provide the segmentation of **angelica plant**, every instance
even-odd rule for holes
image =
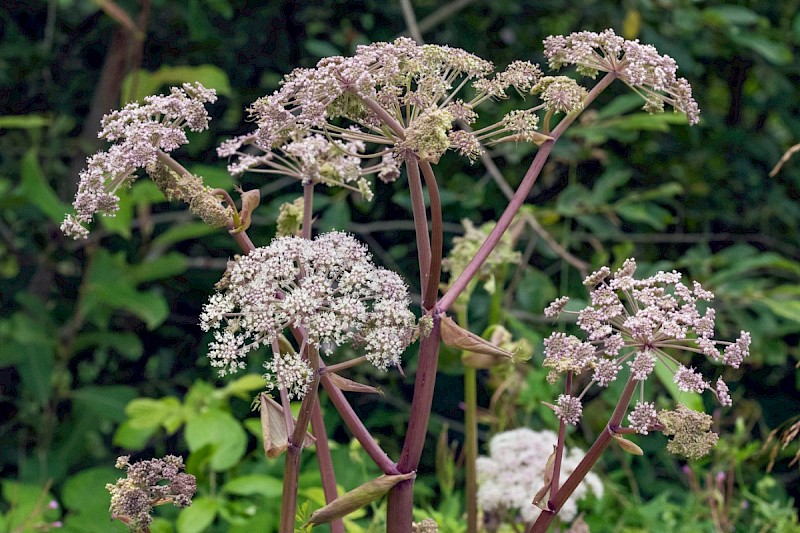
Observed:
[[[242,191],[239,206],[226,191],[207,187],[170,154],[188,141],[184,129],[203,130],[210,120],[204,106],[215,102],[215,92],[196,83],[173,89],[169,95],[149,98],[106,116],[100,135],[114,145],[89,159],[74,203],[76,214],[67,216],[61,229],[75,238],[86,238],[94,214],[113,216],[122,190],[143,170],[170,199],[182,200],[209,225],[226,228],[244,254],[232,260],[200,316],[200,327],[214,336],[209,348],[210,363],[223,375],[245,369],[246,353],[265,346],[272,353],[265,366],[265,389],[281,403],[259,396],[269,457],[286,452],[280,533],[294,532],[301,452],[314,441],[327,505],[307,518],[309,525],[328,521],[334,533],[344,533],[341,516],[388,493],[387,532],[398,533],[434,528],[429,520],[413,525],[413,488],[430,418],[440,345],[505,356],[505,352],[462,328],[446,314],[463,303],[491,256],[517,259],[505,236],[561,136],[610,84],[619,79],[641,95],[647,112],[662,112],[667,104],[697,124],[699,112],[687,81],[676,77],[677,64],[650,46],[625,40],[608,30],[599,34],[584,32],[545,40],[545,53],[553,69],[575,64],[582,75],[603,77],[587,88],[571,77],[546,75],[538,65],[516,60],[503,69],[463,50],[437,45],[420,45],[408,38],[358,47],[352,57],[330,57],[285,76],[278,90],[255,101],[248,110],[256,129],[223,143],[218,150],[232,175],[288,176],[300,182],[302,197],[281,207],[276,239],[258,247],[246,233],[259,201],[258,191]],[[571,376],[592,369],[597,385],[607,386],[628,362],[633,372],[606,434],[617,429],[635,389],[660,361],[677,372],[680,387],[695,391],[711,389],[723,405],[731,403],[724,384],[711,385],[669,354],[678,347],[737,363],[746,355],[746,336],[719,355],[712,340],[713,314],[693,312],[695,301],[709,299],[705,290],[680,286],[671,274],[643,285],[630,272],[608,285],[600,274],[593,278],[593,306],[581,314],[580,325],[589,335],[588,342],[557,334],[548,340],[545,364],[568,382],[554,409],[561,422],[548,502],[532,529],[541,532],[598,458],[596,444],[575,467],[564,486],[560,485],[565,425],[581,419],[581,394],[572,393]],[[508,142],[527,144],[538,151],[500,218],[467,247],[468,255],[445,265],[452,277],[443,289],[443,214],[435,165],[449,153],[473,165],[489,146]],[[408,285],[399,275],[374,265],[365,246],[343,231],[313,235],[315,189],[319,186],[344,188],[371,201],[376,186],[405,178],[412,209],[421,292],[418,321],[409,307]],[[375,389],[340,376],[356,364],[369,363],[386,372],[403,366],[402,353],[416,341],[419,354],[411,410],[399,457],[390,459],[342,393]],[[318,399],[321,389],[383,475],[346,494],[339,494]],[[641,433],[655,429],[684,435],[683,417],[660,415],[643,399],[631,414],[633,427]],[[516,109],[489,123],[479,115],[485,102],[522,96]],[[342,345],[351,345],[355,358],[339,362],[329,360]],[[522,432],[518,445],[529,452],[536,444]],[[476,513],[469,513],[467,530],[478,531]],[[675,297],[662,291],[658,283],[673,283]],[[615,290],[628,291],[625,302],[611,296]],[[559,300],[547,314],[560,312],[567,300]],[[296,419],[292,414],[291,399],[301,400]]]

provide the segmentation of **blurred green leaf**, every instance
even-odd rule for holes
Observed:
[[[776,65],[785,65],[792,61],[794,57],[791,49],[783,43],[774,41],[764,36],[750,33],[751,32],[737,32],[730,35],[733,42],[741,46],[749,48],[768,61]]]
[[[126,419],[125,410],[126,405],[136,397],[136,391],[133,387],[122,385],[92,386],[83,387],[73,392],[75,407],[84,412],[91,413],[99,418],[122,422]]]
[[[38,152],[36,148],[31,148],[24,153],[20,163],[21,185],[21,191],[30,203],[36,206],[54,222],[60,223],[69,210],[69,206],[61,202],[50,186],[38,159]]]
[[[184,83],[190,83],[199,82],[207,88],[213,88],[221,95],[231,97],[232,91],[227,74],[219,68],[210,64],[194,66],[163,66],[154,72],[143,70],[128,74],[123,83],[121,94],[125,97],[130,96],[130,88],[135,75],[136,77],[136,92],[131,96],[133,101],[143,101],[145,96],[158,94],[161,89],[166,86],[178,86]],[[122,102],[123,106],[128,102]]]
[[[258,494],[266,498],[280,498],[283,490],[283,484],[281,479],[274,477],[254,474],[250,475],[237,477],[225,484],[222,488],[223,491],[232,494],[243,496]]]
[[[196,497],[190,506],[181,510],[176,523],[178,533],[199,533],[204,531],[210,526],[217,514],[219,507],[218,501],[214,499],[205,497]]]
[[[210,459],[210,467],[216,471],[226,470],[234,466],[246,451],[246,445],[247,437],[239,422],[229,414],[218,410],[211,410],[190,418],[186,423],[185,436],[190,451],[198,450],[210,444],[212,448]]]
[[[25,129],[45,127],[52,124],[52,119],[47,115],[31,113],[32,114],[20,115],[0,115],[0,129]]]

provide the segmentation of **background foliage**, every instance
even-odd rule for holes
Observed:
[[[108,524],[106,483],[118,477],[113,458],[124,452],[143,457],[173,453],[188,456],[188,470],[198,476],[200,490],[193,506],[180,514],[165,508],[157,531],[246,531],[256,524],[268,532],[279,505],[281,461],[266,461],[260,451],[258,421],[250,411],[250,399],[262,385],[254,375],[218,380],[204,357],[206,340],[197,327],[199,310],[235,248],[225,233],[208,229],[143,180],[126,194],[120,213],[84,244],[65,239],[58,230],[86,156],[99,148],[95,135],[101,113],[177,82],[199,80],[221,93],[211,130],[196,136],[184,155],[211,184],[230,189],[235,185],[213,153],[222,139],[249,129],[242,109],[276,87],[282,75],[297,66],[312,66],[321,56],[352,53],[358,44],[391,39],[407,30],[399,2],[228,2],[221,0],[94,2],[83,0],[4,2],[0,7],[0,365],[0,531],[44,530],[59,520],[68,531],[122,531],[121,523]],[[541,41],[546,35],[612,27],[627,38],[638,38],[677,60],[703,111],[701,125],[689,129],[678,115],[649,117],[638,112],[641,103],[621,91],[603,97],[559,145],[534,190],[517,245],[525,264],[507,275],[504,291],[506,319],[512,330],[536,346],[531,364],[505,373],[480,376],[485,438],[494,430],[516,426],[555,427],[555,420],[539,403],[554,398],[540,367],[541,340],[553,326],[542,319],[542,308],[559,293],[582,298],[581,272],[555,251],[552,241],[592,268],[636,256],[645,271],[679,268],[716,293],[721,338],[733,338],[742,327],[753,332],[753,356],[735,376],[734,408],[716,414],[724,437],[713,457],[692,467],[699,484],[692,486],[677,460],[664,454],[660,437],[638,439],[646,458],[609,454],[599,471],[607,485],[606,497],[587,505],[585,519],[598,530],[645,531],[655,522],[666,531],[713,531],[714,474],[735,476],[734,490],[720,504],[737,531],[796,531],[797,467],[789,468],[790,447],[767,476],[761,445],[768,432],[800,414],[797,365],[800,316],[800,159],[791,160],[773,179],[767,174],[788,147],[799,142],[800,2],[649,0],[560,2],[412,2],[426,42],[462,47],[503,66],[515,58],[542,62]],[[462,420],[459,354],[444,352],[428,449],[417,488],[421,516],[434,516],[445,531],[459,531],[458,454]],[[409,204],[401,182],[380,189],[371,205],[341,192],[321,198],[316,230],[347,229],[368,243],[378,262],[403,273],[413,288],[416,277]],[[463,217],[478,223],[497,218],[504,205],[503,187],[478,164],[470,166],[455,158],[439,164],[448,237],[459,234]],[[387,393],[381,400],[359,395],[351,399],[390,455],[398,453],[396,434],[408,412],[410,379],[374,375]],[[245,188],[260,187],[263,201],[250,233],[257,245],[269,242],[279,204],[300,195],[296,183],[245,178]],[[339,484],[351,489],[374,473],[331,409],[325,409],[337,464],[359,466],[340,470]],[[531,158],[527,146],[504,146],[492,154],[510,188],[519,182]],[[587,420],[570,442],[583,447],[601,427],[609,405],[599,396],[586,407]],[[471,329],[481,332],[490,304],[488,292],[478,289],[470,302]],[[323,501],[311,453],[301,496],[312,509]],[[501,382],[510,391],[503,415],[489,399]],[[349,530],[371,527],[371,512],[350,522]],[[115,8],[145,31],[140,41]],[[495,103],[499,115],[511,104]],[[407,375],[416,365],[409,354]]]

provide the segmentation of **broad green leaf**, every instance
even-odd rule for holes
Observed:
[[[76,408],[95,415],[100,419],[105,419],[117,422],[122,422],[126,420],[125,409],[126,405],[136,397],[136,391],[133,387],[122,385],[109,385],[107,386],[87,386],[74,391],[73,398]]]
[[[769,38],[749,32],[739,32],[735,33],[731,32],[730,35],[732,41],[736,44],[749,48],[774,65],[785,65],[792,61],[794,56],[790,48],[783,43],[770,40]]]
[[[673,218],[670,212],[663,208],[655,204],[629,203],[620,203],[614,205],[614,210],[624,219],[630,222],[637,222],[646,224],[657,230],[662,230],[671,222]]]
[[[193,174],[200,176],[207,187],[224,189],[229,191],[233,190],[235,182],[233,177],[228,173],[227,169],[217,166],[198,164],[194,164],[187,167],[187,170]]]
[[[185,272],[187,268],[187,261],[186,256],[177,252],[172,252],[162,256],[139,263],[131,266],[129,275],[132,282],[137,285],[142,283],[174,277]]]
[[[236,396],[242,398],[252,397],[252,391],[259,390],[263,390],[265,387],[265,380],[260,374],[247,374],[232,381],[225,386],[220,392],[227,396]]]
[[[209,235],[220,232],[220,228],[214,228],[202,222],[192,222],[173,225],[153,239],[152,245],[154,248],[165,249],[179,242],[196,239]]]
[[[47,404],[50,399],[55,361],[55,355],[51,344],[41,343],[29,344],[13,343],[5,348],[15,351],[19,357],[17,368],[24,388],[28,390],[35,400],[42,405]]]
[[[163,296],[155,291],[138,291],[128,285],[120,284],[114,285],[110,284],[92,285],[91,290],[94,299],[115,309],[127,311],[144,321],[148,329],[152,330],[164,322],[169,314],[169,309]]]
[[[282,493],[283,487],[282,480],[271,476],[253,474],[234,478],[222,487],[222,491],[232,494],[243,496],[258,494],[267,498],[280,498]]]
[[[642,107],[644,104],[642,99],[638,94],[627,93],[617,97],[598,111],[597,115],[598,119],[605,119],[615,117]]]
[[[12,115],[0,116],[0,129],[28,129],[44,127],[51,125],[53,121],[51,117],[40,114],[31,113],[26,115]]]
[[[304,42],[304,46],[307,52],[314,56],[321,58],[332,56],[341,55],[341,51],[338,48],[326,41],[314,39],[309,39]]]
[[[198,450],[207,445],[212,445],[212,452],[210,458],[210,465],[213,470],[218,471],[227,470],[236,464],[245,453],[247,437],[239,422],[226,412],[215,410],[210,410],[202,414],[190,418],[186,423],[185,436],[190,451]]]
[[[21,185],[21,190],[29,202],[34,205],[54,222],[60,223],[70,208],[60,200],[50,186],[38,159],[38,152],[35,148],[31,148],[24,153],[20,163]]]
[[[199,82],[207,88],[214,88],[218,94],[230,97],[232,92],[227,74],[215,65],[206,64],[196,66],[163,66],[153,73],[142,69],[137,72],[137,79],[136,92],[132,97],[132,101],[143,101],[145,96],[158,94],[166,86],[179,86],[183,83]],[[121,93],[124,98],[130,95],[130,88],[135,73],[131,73],[126,76]],[[123,106],[128,102],[122,102]]]
[[[142,355],[144,350],[141,339],[135,333],[128,331],[96,331],[94,332],[81,333],[77,335],[73,344],[73,350],[76,352],[95,346],[99,348],[110,348],[117,352],[129,360],[138,360]]]
[[[763,298],[760,302],[767,306],[772,312],[781,317],[794,322],[800,324],[800,300],[783,300],[767,298]]]
[[[133,428],[152,428],[160,425],[165,428],[168,432],[173,433],[183,422],[185,418],[185,410],[179,399],[172,397],[164,397],[159,399],[141,398],[133,400],[126,406],[125,411],[126,415],[130,418],[130,423]]]
[[[10,507],[4,517],[7,531],[33,531],[36,522],[42,521],[44,515],[51,515],[55,513],[48,513],[42,502],[48,502],[53,499],[49,492],[45,493],[42,486],[23,483],[7,479],[0,482],[4,504],[4,511],[6,502]]]
[[[107,516],[110,499],[110,493],[104,488],[107,483],[115,483],[118,478],[126,477],[125,471],[110,467],[97,467],[81,471],[69,477],[63,487],[62,498],[64,506],[71,510],[97,511]]]
[[[116,446],[126,450],[142,450],[148,443],[151,438],[159,431],[159,424],[145,427],[134,426],[134,422],[129,420],[120,424],[114,434],[112,442]]]
[[[178,533],[199,533],[205,531],[207,527],[211,525],[215,518],[219,509],[219,504],[217,500],[205,497],[196,497],[190,506],[181,510],[176,523]]]
[[[761,17],[755,12],[745,7],[736,5],[721,5],[704,9],[701,13],[706,17],[726,25],[749,25],[758,22]]]

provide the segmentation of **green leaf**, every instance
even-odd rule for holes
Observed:
[[[137,285],[143,283],[173,277],[186,271],[187,267],[187,260],[185,256],[177,252],[172,252],[162,256],[131,266],[130,271],[130,280]]]
[[[192,222],[180,224],[170,226],[167,230],[157,236],[152,243],[152,247],[158,249],[165,249],[179,242],[196,239],[209,235],[220,232],[220,228],[214,228],[202,222]]]
[[[53,222],[60,223],[69,210],[69,206],[61,202],[50,186],[38,159],[38,152],[35,148],[31,148],[24,153],[20,163],[21,189],[27,200],[45,214]]]
[[[5,531],[32,531],[36,522],[42,521],[43,515],[47,512],[44,504],[52,499],[52,494],[44,492],[43,487],[31,484],[21,483],[10,480],[2,480],[0,484],[5,507],[5,501],[10,506],[5,517]]]
[[[179,399],[172,397],[164,397],[159,399],[139,398],[132,401],[126,406],[125,411],[126,415],[130,418],[130,423],[133,428],[152,428],[161,426],[170,433],[174,433],[183,423],[185,419],[185,410]]]
[[[130,360],[137,360],[142,356],[144,349],[139,336],[129,331],[97,331],[93,332],[81,333],[75,338],[73,345],[73,351],[76,352],[95,346],[101,349],[112,349],[126,358]]]
[[[282,494],[282,480],[271,476],[253,474],[235,478],[225,484],[221,489],[225,492],[241,496],[247,496],[257,494],[267,498],[280,498]]]
[[[136,397],[136,391],[133,387],[122,385],[111,385],[107,386],[87,386],[74,391],[73,398],[76,408],[83,412],[93,413],[98,419],[111,420],[115,422],[124,422],[126,418],[125,411],[126,405]]]
[[[646,224],[657,230],[662,230],[672,221],[672,217],[671,213],[662,207],[651,203],[647,204],[637,203],[620,203],[614,205],[614,210],[624,219],[630,222],[637,222]]]
[[[130,420],[120,424],[114,434],[112,442],[114,445],[127,450],[143,450],[149,441],[159,430],[159,425],[155,425],[146,427],[138,427]]]
[[[230,97],[232,92],[227,74],[221,69],[213,65],[206,64],[195,66],[163,66],[153,73],[145,70],[140,70],[136,73],[129,73],[124,80],[121,93],[124,98],[130,95],[130,88],[135,74],[137,78],[136,94],[132,95],[132,101],[142,101],[145,96],[157,94],[165,86],[176,86],[186,83],[200,82],[204,87],[215,89],[218,94]],[[128,102],[122,102],[123,106]]]
[[[224,189],[230,191],[234,189],[234,179],[226,169],[216,166],[199,164],[187,166],[187,170],[193,174],[200,176],[207,187]]]
[[[63,486],[62,498],[64,506],[71,510],[78,510],[93,511],[108,517],[108,508],[110,500],[110,493],[104,488],[107,483],[115,483],[117,479],[126,477],[124,471],[111,467],[98,467],[81,471],[69,477]]]
[[[205,531],[207,527],[211,525],[215,518],[219,508],[219,504],[217,500],[205,497],[196,497],[190,506],[181,510],[176,523],[178,533],[197,533]]]
[[[127,311],[144,321],[149,330],[153,330],[165,321],[169,313],[169,309],[163,296],[155,291],[142,292],[124,284],[92,284],[91,289],[92,296],[98,301],[115,309]]]
[[[31,129],[49,126],[53,123],[52,118],[46,115],[31,113],[32,114],[20,115],[12,115],[0,116],[0,129]]]
[[[247,374],[230,382],[220,391],[225,396],[236,396],[241,398],[245,398],[252,396],[250,391],[259,390],[263,390],[266,386],[264,378],[258,374]]]
[[[800,324],[800,300],[783,300],[767,298],[764,298],[759,301],[767,306],[772,312],[781,317],[794,322]]]
[[[308,53],[316,57],[322,58],[330,56],[334,56],[341,55],[341,51],[327,41],[313,39],[309,39],[304,42],[304,46]]]
[[[742,32],[740,33],[731,33],[730,37],[733,42],[737,44],[748,48],[755,52],[768,61],[776,65],[787,65],[792,61],[793,57],[791,49],[786,45],[772,40],[766,37],[748,32]]]
[[[46,343],[22,344],[15,342],[5,348],[15,351],[19,357],[17,368],[23,385],[32,395],[37,402],[42,405],[47,404],[50,399],[55,361],[55,356],[52,346]]]
[[[247,436],[238,421],[229,414],[218,410],[211,410],[191,418],[186,422],[185,437],[190,451],[198,450],[207,445],[211,445],[212,451],[210,458],[210,465],[213,470],[218,471],[226,470],[236,465],[246,451]]]
[[[707,8],[703,10],[703,15],[706,17],[726,25],[736,26],[737,25],[749,25],[758,22],[761,17],[755,12],[743,6],[731,5],[722,5]]]

